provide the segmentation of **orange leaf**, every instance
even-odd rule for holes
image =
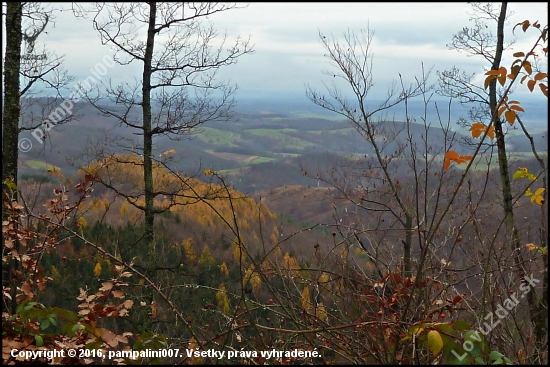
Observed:
[[[536,82],[535,80],[529,80],[527,83],[528,89],[532,92],[533,92]]]
[[[543,84],[544,83],[539,83],[539,86],[543,94],[547,97],[548,97],[548,89],[547,85]]]
[[[501,75],[496,78],[503,87],[506,81],[506,73],[505,75]]]
[[[508,123],[512,126],[514,123],[516,118],[516,114],[514,111],[510,110],[509,110],[505,112],[505,117]]]
[[[526,31],[530,25],[530,22],[527,20],[525,20],[522,24],[522,28],[525,33]]]
[[[490,70],[486,72],[485,75],[494,76],[498,76],[500,74],[500,70]]]
[[[521,85],[523,83],[528,76],[526,74],[525,77],[524,75],[520,81]]]
[[[526,55],[522,52],[517,52],[513,54],[513,57],[523,57]]]
[[[469,155],[467,156],[460,156],[458,163],[465,163],[470,161],[473,157],[474,156]]]
[[[480,122],[472,124],[472,125],[469,130],[470,131],[472,132],[472,136],[473,138],[477,138],[485,131],[486,127],[483,123],[478,123]]]
[[[490,83],[496,76],[493,76],[492,75],[488,76],[485,80],[484,85],[484,89],[487,89],[488,88]]]
[[[457,152],[455,151],[449,151],[445,153],[445,159],[455,160],[458,159],[459,156]]]
[[[537,80],[541,80],[547,77],[547,73],[541,72],[540,72],[535,75],[534,80],[539,81]]]
[[[510,106],[511,111],[512,110],[515,110],[521,112],[525,112],[523,108],[521,106],[515,105],[514,105]]]
[[[451,160],[456,160],[458,157],[458,153],[454,151],[449,151],[445,153],[445,157],[443,167],[445,171],[449,169]]]

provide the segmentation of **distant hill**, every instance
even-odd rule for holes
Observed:
[[[190,174],[201,171],[205,166],[228,174],[231,181],[238,189],[248,192],[286,185],[316,185],[302,176],[300,169],[330,169],[331,161],[357,156],[372,155],[374,151],[361,135],[346,121],[333,119],[325,111],[323,115],[313,113],[322,109],[315,105],[307,106],[294,105],[290,102],[262,101],[255,103],[241,103],[241,110],[236,110],[234,120],[230,122],[213,122],[204,126],[195,134],[179,140],[160,135],[155,140],[156,155],[173,148],[178,154],[171,164],[174,169]],[[74,107],[78,118],[66,124],[54,127],[47,132],[48,139],[41,145],[29,131],[22,132],[20,138],[27,138],[33,143],[33,150],[20,154],[21,166],[20,173],[25,176],[41,174],[50,164],[58,167],[67,175],[74,174],[79,166],[95,159],[98,154],[140,152],[140,140],[139,131],[120,126],[116,120],[100,115],[91,105],[80,103]],[[423,148],[426,135],[430,144],[430,154],[441,154],[445,139],[443,131],[438,123],[432,123],[428,130],[420,123],[411,123],[410,128],[413,144]],[[403,122],[395,121],[381,121],[377,133],[386,155],[399,149],[399,142],[407,142],[408,133]],[[528,139],[514,131],[507,137],[509,150],[519,158],[528,157],[531,149]],[[538,150],[547,150],[546,132],[533,133],[535,145]],[[39,103],[28,103],[25,113],[39,115]],[[464,155],[468,152],[468,147],[455,145],[453,149]],[[464,140],[467,136],[455,131],[457,140]]]

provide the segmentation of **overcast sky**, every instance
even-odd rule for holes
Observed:
[[[485,64],[482,59],[470,57],[446,47],[453,35],[464,27],[470,25],[469,20],[472,9],[467,3],[250,3],[247,7],[217,14],[209,18],[220,33],[227,31],[229,40],[238,35],[250,37],[255,49],[255,54],[243,56],[238,63],[223,71],[220,76],[239,85],[237,98],[296,96],[304,98],[306,85],[323,88],[321,82],[331,80],[321,72],[331,68],[319,39],[318,32],[339,37],[345,30],[358,31],[369,26],[375,33],[373,46],[375,94],[379,96],[384,94],[392,80],[396,80],[400,72],[407,81],[412,81],[415,75],[420,75],[422,61],[427,69],[433,66],[434,70],[444,70],[456,66],[468,72],[482,75]],[[113,55],[109,48],[101,45],[98,33],[94,30],[90,19],[76,20],[69,11],[57,15],[55,26],[47,27],[48,34],[41,34],[36,43],[66,57],[65,68],[78,81],[91,76],[90,69],[106,55]],[[526,19],[547,25],[547,3],[511,3],[508,8],[514,12],[508,21],[506,40],[518,39],[503,64],[509,66],[513,52],[526,50],[534,33],[516,32],[516,37],[510,32],[513,25]],[[141,64],[136,64],[123,69],[111,68],[106,76],[117,80],[139,78]]]

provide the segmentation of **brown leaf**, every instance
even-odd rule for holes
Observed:
[[[134,301],[132,300],[126,300],[123,304],[123,306],[127,309],[133,308],[132,307],[134,303]]]
[[[107,291],[113,288],[113,283],[111,282],[104,282],[101,284],[104,286],[99,289],[101,291]]]
[[[120,290],[114,290],[111,292],[114,297],[122,299],[123,297],[124,299],[124,292]]]
[[[104,341],[110,346],[114,348],[118,345],[118,341],[115,334],[109,330],[104,328],[99,328],[98,331],[101,338]]]

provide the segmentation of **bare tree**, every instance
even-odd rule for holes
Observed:
[[[357,34],[349,31],[345,34],[342,42],[332,39],[328,39],[325,35],[319,34],[323,46],[327,52],[326,56],[337,69],[337,72],[325,72],[330,76],[339,81],[343,80],[352,92],[350,99],[334,82],[328,89],[328,97],[309,88],[307,94],[312,102],[345,118],[367,142],[372,148],[372,162],[370,167],[378,172],[371,177],[374,182],[373,187],[388,185],[389,191],[383,199],[366,201],[367,205],[365,209],[389,213],[404,230],[405,234],[403,241],[403,267],[405,276],[411,276],[412,238],[415,226],[413,222],[415,214],[402,195],[402,190],[393,170],[397,157],[404,152],[405,146],[401,146],[391,153],[387,148],[392,139],[407,128],[406,124],[396,128],[393,132],[388,129],[386,139],[383,134],[386,122],[376,117],[383,112],[415,96],[427,91],[426,79],[417,82],[406,89],[403,85],[400,93],[395,84],[388,92],[384,101],[376,107],[369,109],[369,94],[373,86],[371,41],[374,33],[367,30]]]
[[[129,4],[97,4],[94,10],[93,24],[101,37],[102,43],[110,45],[115,52],[114,61],[121,66],[137,62],[142,63],[142,75],[134,85],[114,85],[110,82],[103,84],[104,90],[94,95],[89,94],[87,99],[106,116],[114,117],[121,125],[137,130],[137,134],[143,136],[142,145],[134,148],[142,150],[144,179],[143,194],[145,201],[144,205],[138,204],[134,197],[125,194],[113,185],[108,185],[145,213],[145,242],[150,245],[154,242],[154,215],[167,209],[155,208],[153,199],[161,193],[154,190],[153,161],[154,138],[162,134],[173,139],[180,139],[190,134],[202,125],[210,121],[231,119],[230,111],[234,104],[233,95],[235,87],[217,80],[217,70],[235,63],[239,57],[252,52],[249,41],[238,38],[226,49],[226,37],[219,38],[212,25],[205,25],[203,21],[216,14],[237,7],[230,4],[204,3],[134,3]],[[108,98],[110,106],[101,101],[102,97]]]

